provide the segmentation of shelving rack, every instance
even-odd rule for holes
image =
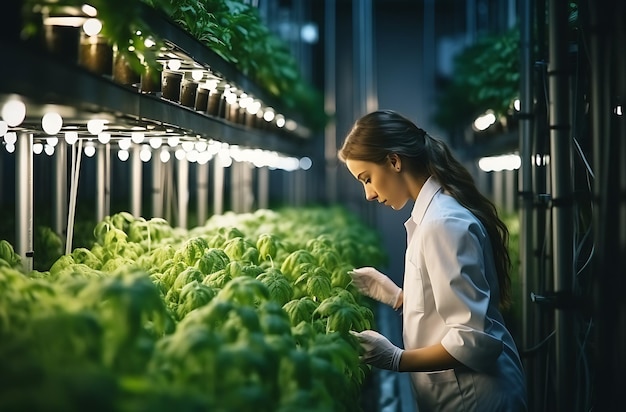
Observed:
[[[151,158],[153,216],[162,216],[164,211],[165,182],[173,176],[171,170],[173,161],[164,162],[156,155],[157,151],[175,152],[184,143],[191,152],[199,145],[211,152],[201,163],[194,157],[198,170],[198,220],[205,218],[207,213],[208,161],[224,151],[229,151],[235,190],[231,193],[233,207],[243,212],[250,209],[253,161],[258,169],[258,207],[267,207],[269,172],[276,166],[259,161],[261,156],[269,154],[287,161],[299,186],[307,182],[301,178],[300,161],[304,158],[306,165],[313,139],[311,130],[302,123],[297,113],[280,112],[280,102],[157,10],[142,3],[142,16],[167,47],[159,53],[165,72],[167,58],[177,58],[181,63],[180,74],[195,69],[203,71],[203,79],[210,77],[235,87],[238,92],[254,98],[262,108],[278,113],[273,121],[263,122],[260,118],[252,125],[209,114],[166,98],[160,93],[144,93],[139,87],[120,84],[112,76],[94,73],[79,64],[49,51],[36,42],[22,40],[16,32],[1,36],[0,43],[3,55],[10,56],[11,64],[0,65],[0,107],[11,101],[22,102],[26,108],[22,122],[8,127],[7,134],[15,133],[16,179],[16,248],[28,268],[32,268],[33,244],[33,152],[34,146],[44,147],[49,138],[62,142],[54,147],[56,178],[53,205],[55,211],[54,228],[59,234],[71,229],[75,204],[75,195],[83,147],[94,146],[97,164],[97,220],[109,214],[111,189],[110,172],[112,153],[126,150],[131,164],[131,213],[139,215],[141,210],[142,167],[139,159],[141,146],[155,154]],[[189,155],[177,161],[177,226],[187,226]],[[213,213],[223,213],[224,166],[214,160]],[[62,128],[53,137],[42,130],[42,118],[49,110],[60,114],[63,120]],[[97,119],[105,123],[106,143],[101,143],[95,134],[88,131],[87,121]],[[19,11],[15,7],[4,14],[5,30],[12,28],[21,17],[10,13]],[[132,148],[118,149],[122,140],[129,142],[135,132],[143,135]],[[78,144],[64,144],[62,136],[68,132],[78,136]],[[67,179],[68,150],[72,151],[71,162],[72,166],[71,177]],[[278,127],[275,120],[281,116],[286,120],[285,127]],[[162,141],[150,149],[148,142],[155,137]],[[71,246],[71,235],[65,242]]]

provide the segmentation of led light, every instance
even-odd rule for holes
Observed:
[[[152,153],[149,147],[150,146],[145,145],[143,146],[142,147],[139,156],[141,160],[141,161],[146,162],[150,161],[151,157],[152,157]]]
[[[186,153],[184,149],[180,148],[182,149],[178,149],[175,151],[175,155],[176,159],[181,160],[185,158],[186,157]]]
[[[180,140],[179,137],[180,136],[171,136],[167,138],[167,143],[170,147],[174,147],[178,145]]]
[[[192,78],[197,81],[199,81],[203,78],[204,74],[205,73],[201,70],[193,70],[191,74],[192,74]]]
[[[8,145],[13,145],[16,143],[17,139],[17,134],[14,132],[9,132],[5,134],[4,139],[5,143]]]
[[[144,44],[146,48],[150,48],[156,45],[155,41],[153,39],[149,38],[147,38],[146,40],[145,38]]]
[[[300,169],[304,170],[308,170],[311,168],[312,164],[312,160],[308,157],[304,157],[299,160],[299,165]]]
[[[127,161],[129,157],[129,152],[126,150],[119,150],[117,154],[119,159],[122,161]]]
[[[24,121],[26,113],[26,107],[24,103],[20,100],[10,100],[4,104],[1,114],[2,118],[6,123],[10,127],[15,127],[20,125]]]
[[[263,116],[263,117],[265,121],[270,122],[274,119],[275,115],[275,113],[270,109],[268,110],[266,110]]]
[[[95,155],[96,149],[93,143],[87,143],[84,148],[84,152],[87,157],[92,157]]]
[[[54,146],[47,144],[45,144],[43,149],[45,153],[49,156],[51,156],[53,155],[55,150]]]
[[[81,7],[82,12],[91,17],[95,17],[97,14],[97,9],[91,5],[85,4]]]
[[[139,144],[143,142],[144,140],[144,133],[140,132],[132,132],[131,135],[131,141],[134,143]]]
[[[7,132],[8,130],[8,126],[6,122],[4,121],[0,121],[0,137],[4,136]]]
[[[170,59],[168,62],[168,68],[175,71],[180,69],[181,65],[181,61],[177,59]]]
[[[69,132],[65,132],[65,140],[68,144],[72,145],[76,143],[78,139],[78,133],[74,131],[67,131]]]
[[[162,139],[159,137],[153,137],[149,139],[149,145],[154,149],[158,149],[162,144]]]
[[[286,122],[284,116],[280,115],[277,115],[276,118],[276,123],[277,127],[281,128],[284,127]]]
[[[98,134],[98,140],[101,144],[105,144],[109,143],[111,138],[111,134],[110,133],[102,132]]]
[[[192,150],[186,153],[186,157],[187,161],[192,162],[192,163],[197,161],[198,157],[198,153],[196,150]]]
[[[187,152],[193,150],[194,146],[194,142],[188,141],[183,141],[181,145],[184,151]]]
[[[170,151],[165,148],[164,148],[160,151],[160,155],[159,156],[162,163],[166,163],[170,160],[171,156]]]
[[[209,152],[206,151],[198,153],[198,157],[197,162],[202,165],[207,163],[211,160],[212,156]]]
[[[97,135],[103,131],[105,126],[105,120],[101,119],[92,119],[87,122],[87,128],[90,133],[94,135]]]
[[[92,37],[98,35],[102,29],[102,22],[96,18],[88,18],[83,25],[83,30],[88,36]]]
[[[56,135],[61,129],[63,124],[63,120],[61,116],[56,112],[48,112],[43,116],[42,121],[42,127],[44,131],[49,135]]]
[[[41,154],[43,150],[43,144],[41,143],[34,143],[32,147],[33,153],[37,154]]]
[[[50,137],[46,138],[46,143],[51,146],[54,147],[58,144],[59,139],[56,137]]]
[[[121,150],[127,150],[130,148],[131,144],[131,139],[129,138],[123,138],[118,141],[118,145]]]
[[[208,146],[208,145],[206,141],[197,141],[195,144],[195,149],[199,152],[207,151],[206,150]]]
[[[15,150],[15,145],[13,144],[8,144],[8,142],[5,146],[6,151],[9,153],[13,153]]]

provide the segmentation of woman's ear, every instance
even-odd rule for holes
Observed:
[[[389,162],[393,169],[395,169],[398,173],[401,169],[401,161],[400,157],[396,154],[392,153],[388,155]]]

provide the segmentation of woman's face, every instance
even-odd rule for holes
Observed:
[[[352,175],[363,184],[367,201],[371,201],[376,200],[396,210],[402,209],[411,197],[408,185],[404,178],[400,168],[400,159],[390,160],[382,165],[367,161],[355,160],[347,159],[345,163]]]

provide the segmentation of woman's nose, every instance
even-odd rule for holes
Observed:
[[[365,190],[365,194],[366,198],[368,201],[372,201],[376,199],[378,197],[376,192],[370,188],[369,189],[366,185]]]

